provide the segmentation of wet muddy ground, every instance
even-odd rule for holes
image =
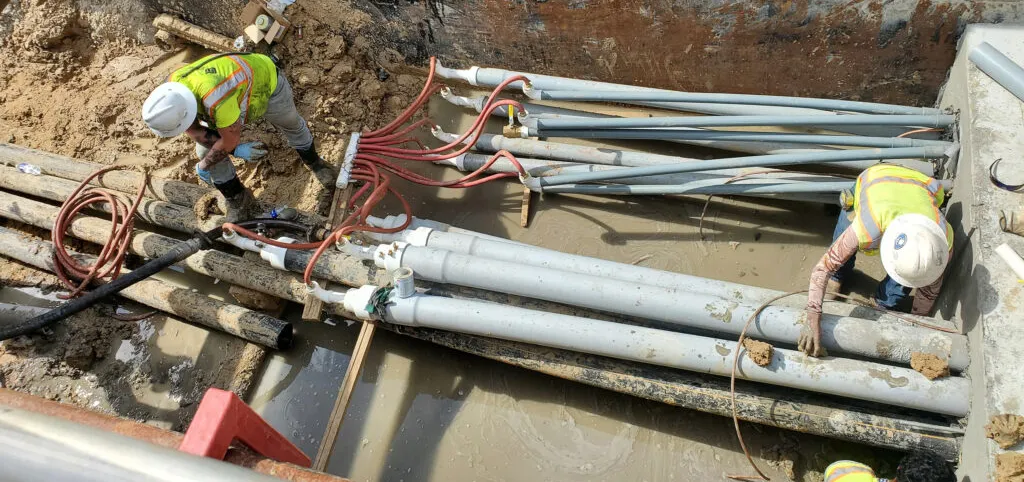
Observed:
[[[727,474],[752,474],[735,438],[731,420],[580,385],[378,330],[330,462],[329,472],[361,480],[720,480]],[[519,184],[499,182],[468,190],[423,188],[400,181],[418,216],[557,250],[787,291],[806,289],[808,272],[830,241],[835,219],[821,205],[712,199],[704,221],[705,241],[697,231],[704,198],[552,196],[534,197],[529,228],[519,227],[522,192]],[[297,346],[288,352],[271,355],[250,402],[264,417],[308,454],[315,454],[359,329],[340,321],[338,326],[298,323]],[[816,437],[745,424],[745,436],[755,457],[773,479],[786,480],[788,471],[800,480],[820,480],[823,468],[841,456],[873,463],[884,474],[894,467],[892,454]],[[465,128],[466,114],[446,105],[433,104],[430,114],[450,133]],[[869,290],[881,271],[877,261],[868,259],[857,266],[868,273],[858,284]],[[450,180],[459,175],[453,170],[421,165],[420,172]],[[688,155],[701,154],[671,146],[647,145],[651,149]]]

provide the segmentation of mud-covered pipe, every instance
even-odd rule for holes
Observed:
[[[981,70],[1003,87],[1024,102],[1024,69],[997,49],[987,42],[983,42],[970,51],[969,59]]]
[[[799,108],[887,115],[930,115],[941,114],[940,110],[935,108],[915,107],[877,103],[830,99],[763,95],[650,91],[606,90],[545,90],[524,88],[524,93],[532,99],[541,100],[599,102],[663,102],[706,103],[767,106]]]
[[[5,171],[0,180],[9,172],[16,176],[5,180],[5,188],[55,200],[59,197],[63,198],[68,186],[74,187],[98,170],[109,166],[97,164],[11,144],[0,143],[0,165],[13,167],[22,162],[32,164],[40,168],[44,175],[35,177],[15,171]],[[193,210],[197,202],[207,196],[215,194],[215,190],[190,183],[154,177],[150,177],[145,194],[146,198],[155,199]],[[114,170],[106,173],[92,181],[91,185],[129,194],[134,196],[145,179],[141,172],[133,170]],[[325,223],[325,218],[316,214],[301,212],[296,220],[307,225],[321,225]],[[147,213],[165,210],[181,211],[159,203],[146,202],[145,207]],[[268,213],[273,206],[266,203],[260,203],[260,209]],[[219,216],[212,216],[208,222],[217,223]],[[71,183],[62,183],[54,178],[77,182]],[[191,232],[194,227],[182,232]],[[30,193],[29,190],[41,193]]]
[[[769,179],[761,179],[756,182],[707,185],[699,182],[673,185],[611,184],[570,184],[545,187],[542,192],[549,193],[604,195],[709,195],[728,196],[732,195],[775,196],[782,198],[788,194],[829,194],[828,199],[833,203],[838,203],[838,193],[854,188],[855,181],[810,182],[796,183],[773,182]]]
[[[615,166],[639,167],[707,161],[697,159],[616,149],[600,148],[572,144],[525,139],[508,138],[498,135],[482,134],[473,146],[476,150],[493,153],[503,149],[515,155],[562,161]],[[895,159],[893,163],[916,170],[930,176],[934,175],[934,167],[930,162],[911,159]],[[827,165],[857,171],[861,171],[877,163],[873,160],[829,162]],[[456,141],[459,136],[436,129],[431,131],[437,139],[446,142]],[[733,175],[741,174],[740,170],[719,169],[714,174]]]
[[[277,270],[265,264],[252,262],[241,257],[215,250],[208,250],[194,254],[180,263],[194,272],[280,298],[300,303],[304,302],[308,291],[300,276]],[[0,217],[13,220],[47,230],[52,226],[58,212],[57,207],[0,191]],[[149,258],[156,258],[168,252],[179,240],[151,232],[135,229],[128,252]],[[109,221],[88,216],[78,216],[68,226],[68,235],[93,243],[104,244],[111,230]],[[331,259],[330,265],[337,273],[338,278],[351,277],[354,285],[377,282],[376,272],[369,273],[359,261],[344,256]],[[341,315],[347,314],[340,308],[332,312]]]
[[[267,315],[244,308],[219,301],[189,289],[176,287],[148,277],[161,269],[211,243],[199,237],[179,244],[162,256],[133,271],[122,268],[121,276],[98,287],[94,290],[55,309],[62,319],[95,304],[97,300],[115,293],[158,310],[173,314],[194,323],[228,333],[251,342],[276,349],[288,348],[292,343],[293,332],[291,324]],[[53,243],[30,238],[8,228],[0,228],[0,254],[4,255],[41,269],[55,273]],[[29,320],[26,324],[0,330],[0,336],[4,339],[28,333],[48,324],[49,318],[38,321]],[[96,259],[89,255],[72,254],[83,263],[91,263]],[[63,308],[70,305],[74,308]]]
[[[821,151],[798,154],[785,154],[741,157],[709,160],[705,161],[630,168],[604,172],[563,175],[540,178],[529,178],[525,184],[536,191],[548,186],[605,181],[624,178],[730,169],[756,167],[773,167],[855,160],[879,162],[888,159],[917,158],[941,158],[946,156],[946,150],[941,147],[931,146],[927,147],[879,149],[865,149],[830,151]]]
[[[634,363],[559,349],[539,349],[534,345],[461,334],[440,330],[381,323],[380,327],[467,353],[564,379],[649,400],[720,416],[732,417],[731,392],[728,379],[651,365]],[[904,413],[898,415],[888,414],[876,404],[869,409],[815,400],[812,393],[741,381],[736,383],[735,398],[736,410],[739,420],[893,450],[908,451],[919,449],[930,450],[951,461],[959,457],[963,430],[930,420],[916,419]]]
[[[385,308],[385,321],[404,325],[428,327],[610,357],[618,359],[722,376],[730,375],[736,342],[731,341],[562,315],[482,302],[421,295],[405,298],[391,296]],[[960,417],[967,415],[970,383],[967,379],[958,377],[930,380],[914,370],[840,358],[810,359],[799,352],[775,348],[771,354],[769,364],[761,367],[746,356],[740,357],[736,376],[742,379]]]
[[[439,249],[409,245],[395,249],[391,245],[379,250],[375,260],[389,270],[404,267],[412,269],[420,279],[493,291],[582,307],[587,309],[658,321],[690,329],[738,335],[743,327],[742,321],[752,316],[758,306],[743,302],[742,290],[739,297],[723,297],[676,288],[625,282],[621,280],[456,253]],[[934,353],[960,370],[969,363],[964,337],[902,324],[884,323],[845,316],[825,316],[823,320],[822,343],[831,351],[909,365],[912,352]],[[751,336],[791,345],[799,338],[805,314],[803,310],[782,306],[771,306],[763,310],[749,332]]]

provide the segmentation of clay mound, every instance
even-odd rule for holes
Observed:
[[[990,422],[985,428],[986,433],[986,437],[996,441],[1002,449],[1007,449],[1015,445],[1024,439],[1024,417],[1014,414],[1002,414],[991,417]]]
[[[934,380],[938,378],[949,376],[950,374],[948,362],[933,354],[914,352],[911,355],[911,367],[923,375],[930,380]]]
[[[996,482],[1024,482],[1024,454],[1016,453],[1004,453],[996,455]]]
[[[747,356],[756,364],[763,367],[768,365],[771,363],[773,354],[773,346],[768,343],[748,338],[744,338],[743,345],[747,352]]]

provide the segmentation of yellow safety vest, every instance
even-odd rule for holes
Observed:
[[[211,126],[219,129],[233,125],[241,118],[243,123],[257,120],[266,113],[270,97],[277,88],[277,69],[270,57],[260,54],[218,54],[205,57],[175,71],[170,77],[170,81],[182,83],[194,93],[200,105],[197,114],[199,118]]]
[[[947,242],[952,250],[953,230],[939,209],[945,197],[945,192],[938,181],[914,170],[895,165],[881,164],[866,169],[857,178],[854,194],[853,211],[855,215],[852,225],[859,242],[859,248],[868,254],[876,254],[882,235],[893,219],[903,214],[920,214],[934,220],[941,226],[945,226]]]
[[[872,468],[864,464],[852,461],[844,460],[835,462],[827,467],[824,474],[824,482],[879,482],[884,479],[877,479]]]

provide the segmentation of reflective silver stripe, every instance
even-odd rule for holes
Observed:
[[[228,56],[236,62],[246,75],[248,80],[246,91],[239,105],[241,118],[245,121],[248,121],[248,109],[252,90],[254,81],[254,77],[251,68],[244,60],[237,56]]]
[[[825,482],[833,482],[845,475],[861,473],[873,477],[875,472],[869,467],[862,464],[856,464],[846,467],[834,469],[826,476]]]
[[[876,184],[884,182],[892,182],[904,184],[909,184],[921,187],[929,192],[932,196],[932,205],[937,211],[936,196],[941,186],[937,180],[931,179],[926,184],[917,180],[893,176],[883,176],[862,184],[860,191],[860,204],[857,208],[859,217],[865,229],[873,240],[867,249],[875,249],[880,242],[882,234],[881,229],[871,212],[869,206],[867,190]],[[941,213],[936,221],[941,223]]]

